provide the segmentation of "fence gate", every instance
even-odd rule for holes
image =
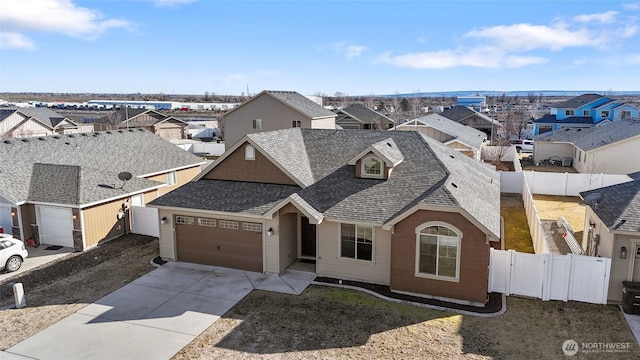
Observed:
[[[132,229],[132,233],[156,237],[159,237],[159,230],[158,209],[154,208],[135,206],[131,206]]]
[[[521,295],[539,298],[543,300],[560,300],[567,301],[571,300],[601,304],[607,304],[607,299],[611,262],[610,258],[593,257],[570,254],[566,255],[544,254],[533,254],[519,253],[512,250],[507,251],[491,249],[489,272],[489,292],[501,292],[507,295]]]

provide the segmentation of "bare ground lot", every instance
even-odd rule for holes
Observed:
[[[284,359],[331,358],[463,359],[562,358],[561,345],[568,338],[578,342],[631,343],[629,352],[614,354],[601,353],[581,354],[575,358],[638,358],[640,352],[617,307],[568,302],[550,302],[512,297],[507,300],[508,311],[503,315],[491,318],[481,318],[387,302],[361,292],[327,287],[312,286],[299,296],[255,290],[176,355],[174,359],[235,359],[258,358]],[[28,309],[0,310],[0,348],[5,349],[153,269],[148,262],[159,253],[157,239],[132,235],[103,245],[85,253],[80,253],[22,275],[21,279],[27,290]]]
[[[520,194],[513,194],[501,193],[501,215],[504,220],[504,242],[506,250],[513,250],[526,253],[535,253],[532,240],[530,235],[528,223],[524,207],[524,203]]]

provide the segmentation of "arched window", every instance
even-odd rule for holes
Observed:
[[[416,230],[416,276],[436,278],[440,279],[457,281],[459,277],[460,253],[462,234],[458,229],[449,224],[438,222],[431,222],[420,225]]]
[[[382,178],[383,176],[383,162],[378,158],[374,156],[369,156],[362,159],[361,177],[365,177]]]
[[[246,145],[245,148],[245,159],[248,160],[254,160],[255,158],[255,151],[253,146],[251,145]]]

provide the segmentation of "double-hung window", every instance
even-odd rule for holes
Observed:
[[[361,260],[372,261],[373,257],[373,227],[360,225],[341,223],[341,241],[340,256],[343,258],[347,258]]]
[[[262,119],[253,119],[252,122],[252,128],[257,130],[262,129]]]

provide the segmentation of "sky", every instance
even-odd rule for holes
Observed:
[[[640,91],[640,1],[546,1],[329,1],[107,0],[0,0],[0,92],[116,93],[226,95],[254,94],[263,90],[294,90],[306,95],[322,94],[373,95],[471,90],[496,91],[584,90],[601,91]]]

